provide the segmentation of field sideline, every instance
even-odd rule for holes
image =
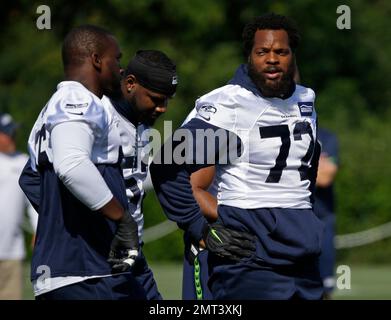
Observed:
[[[379,266],[373,265],[351,265],[351,290],[336,290],[333,298],[337,300],[344,299],[349,299],[359,300],[368,299],[391,300],[391,265],[383,265]],[[161,293],[165,299],[181,299],[182,270],[182,265],[175,263],[150,263]],[[25,270],[25,282],[24,299],[28,300],[33,299],[29,277],[29,267],[26,263]]]

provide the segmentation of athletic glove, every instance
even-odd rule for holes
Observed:
[[[138,228],[137,224],[131,215],[126,211],[123,217],[118,223],[117,230],[111,244],[111,248],[108,261],[112,266],[112,272],[115,273],[124,272],[131,268],[135,262],[138,255],[139,243],[138,232]]]
[[[227,228],[220,223],[212,223],[205,228],[203,234],[203,238],[206,248],[211,252],[223,258],[226,258],[235,261],[239,261],[243,258],[252,256],[255,252],[256,247],[255,242],[255,236],[248,233]]]

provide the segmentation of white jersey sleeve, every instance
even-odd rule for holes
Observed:
[[[49,102],[47,111],[47,125],[46,129],[50,132],[56,125],[64,122],[75,121],[86,122],[94,132],[95,135],[101,135],[102,133],[107,127],[109,119],[107,113],[103,112],[101,103],[95,103],[97,101],[92,93],[79,85],[68,85],[64,87],[60,84],[57,92]]]
[[[217,127],[232,131],[235,129],[236,117],[235,102],[232,95],[228,94],[229,90],[230,89],[226,87],[234,87],[229,85],[215,90],[201,97],[195,102],[195,107],[198,113],[193,117],[207,122]]]
[[[72,81],[64,81],[59,84],[56,91],[40,114],[31,132],[29,139],[29,150],[33,171],[40,162],[46,162],[53,163],[53,155],[51,143],[51,133],[54,127],[62,123],[71,122],[81,122],[87,124],[93,133],[93,145],[90,157],[92,162],[96,164],[105,163],[117,163],[119,155],[120,138],[117,127],[119,122],[110,108],[104,105],[100,99],[78,82]]]
[[[93,135],[91,130],[86,123],[71,122],[62,123],[54,128],[52,132],[53,160],[53,166],[57,175],[71,193],[85,205],[93,211],[98,210],[112,199],[113,195],[95,165],[91,162],[90,158],[93,141]]]

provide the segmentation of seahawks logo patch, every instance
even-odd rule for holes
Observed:
[[[208,121],[210,120],[211,115],[215,114],[217,112],[217,108],[211,105],[202,105],[198,111],[198,114],[203,118]]]

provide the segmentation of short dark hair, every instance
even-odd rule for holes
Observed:
[[[287,32],[289,39],[289,44],[293,52],[295,52],[298,46],[300,38],[298,30],[296,24],[292,20],[285,16],[272,13],[268,13],[261,16],[256,17],[244,27],[242,35],[243,43],[243,47],[244,53],[246,57],[250,54],[253,47],[254,41],[254,36],[257,30],[284,30]]]
[[[151,66],[154,67],[171,71],[176,69],[176,66],[174,62],[164,53],[158,50],[138,50],[136,54],[137,57],[141,58],[144,63],[146,63]],[[124,76],[131,74],[130,65],[130,63],[124,73]]]
[[[85,58],[89,56],[94,52],[102,53],[105,46],[107,40],[109,36],[114,36],[110,32],[103,28],[97,26],[91,25],[83,25],[74,28],[67,34],[63,42],[62,49],[62,57],[64,69],[65,68],[70,65],[79,65],[83,63]]]

